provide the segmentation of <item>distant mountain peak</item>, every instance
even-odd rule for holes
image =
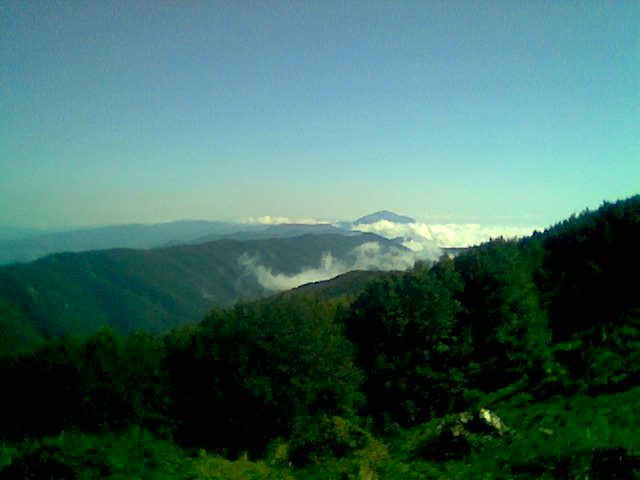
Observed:
[[[361,217],[354,222],[356,224],[369,224],[384,220],[395,223],[400,223],[404,224],[415,223],[415,219],[407,216],[403,216],[387,210],[383,210]]]

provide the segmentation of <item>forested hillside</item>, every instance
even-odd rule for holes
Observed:
[[[0,448],[0,478],[89,478],[382,479],[567,479],[640,479],[640,297],[633,279],[640,266],[640,195],[579,215],[518,242],[497,239],[431,265],[419,262],[412,270],[375,276],[357,295],[324,296],[313,289],[212,310],[201,323],[180,327],[161,337],[139,333],[125,337],[106,329],[85,340],[68,337],[48,342],[33,352],[4,357],[0,366],[5,391],[0,417],[3,444]]]
[[[275,275],[295,275],[306,269],[318,267],[325,255],[330,254],[332,259],[348,266],[354,263],[356,247],[373,242],[380,245],[382,250],[400,252],[403,248],[372,234],[349,235],[304,235],[298,237],[240,241],[222,240],[196,245],[187,245],[146,250],[118,249],[52,255],[34,262],[0,267],[0,329],[13,346],[28,345],[36,337],[53,337],[69,333],[83,335],[97,331],[100,327],[109,326],[123,334],[137,329],[159,334],[172,327],[200,320],[213,306],[228,306],[241,299],[256,299],[272,292],[271,286],[262,284],[255,271],[259,264]]]

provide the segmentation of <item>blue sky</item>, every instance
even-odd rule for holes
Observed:
[[[384,1],[74,2],[4,1],[0,7],[0,224],[26,226],[92,225],[192,218],[215,219],[267,215],[350,219],[382,208],[431,221],[515,225],[547,225],[586,207],[640,193],[640,2],[448,1]]]

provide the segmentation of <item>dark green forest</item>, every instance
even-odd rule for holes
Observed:
[[[351,235],[326,234],[238,241],[231,239],[218,240],[195,245],[184,245],[144,250],[116,249],[54,254],[30,263],[18,263],[0,267],[0,335],[6,348],[16,349],[66,334],[88,335],[96,332],[102,326],[108,326],[125,335],[137,330],[158,334],[180,325],[197,322],[214,306],[230,306],[239,300],[260,298],[271,294],[239,260],[244,256],[270,268],[275,273],[294,275],[307,266],[319,264],[324,253],[331,252],[335,259],[347,264],[353,263],[353,249],[365,243],[376,242],[384,249],[403,250],[401,246],[376,235],[363,233]]]
[[[434,263],[417,263],[411,271],[347,277],[336,287],[306,288],[252,302],[212,310],[200,323],[180,326],[162,335],[104,329],[87,337],[64,336],[39,343],[30,350],[17,353],[7,344],[0,362],[3,389],[0,413],[0,479],[336,479],[640,479],[640,294],[636,280],[640,267],[640,195],[576,215],[542,232],[520,240],[496,239]]]

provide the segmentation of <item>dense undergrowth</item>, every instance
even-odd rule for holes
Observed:
[[[286,452],[287,443],[275,441],[267,453],[259,459],[250,459],[244,453],[231,460],[201,449],[184,449],[145,430],[134,427],[118,433],[87,434],[73,431],[39,439],[1,445],[0,454],[0,479],[33,478],[121,479],[142,478],[155,480],[176,478],[229,480],[360,479],[370,478],[401,479],[545,479],[586,478],[619,479],[637,478],[640,467],[640,437],[637,433],[640,422],[640,387],[625,392],[594,397],[578,395],[567,398],[555,397],[545,402],[532,403],[526,394],[492,406],[510,428],[510,434],[500,437],[477,435],[457,444],[442,438],[436,433],[444,418],[435,419],[385,438],[376,438],[351,426],[351,432],[341,419],[335,419],[336,435],[330,442],[343,442],[346,450],[343,456],[324,457],[323,461],[296,468],[290,465]]]
[[[177,329],[162,338],[140,333],[124,338],[107,329],[87,339],[64,338],[50,341],[30,352],[5,356],[0,363],[0,373],[4,386],[1,414],[0,478],[363,479],[640,478],[640,298],[633,277],[640,269],[640,196],[583,214],[521,241],[494,240],[451,259],[374,279],[359,295],[328,299],[306,292],[213,311],[202,323]],[[480,410],[501,418],[505,429],[493,429],[478,421]]]

